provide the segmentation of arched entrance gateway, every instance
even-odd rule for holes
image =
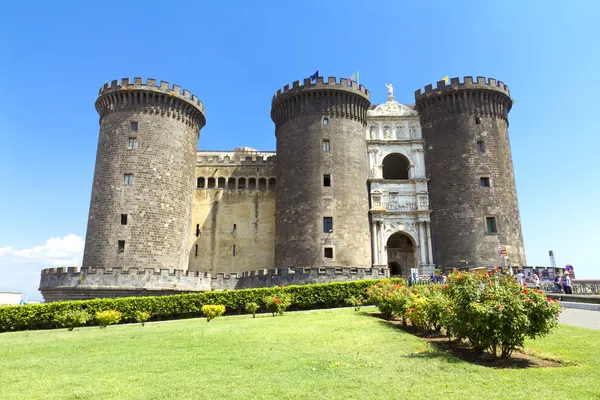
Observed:
[[[403,232],[396,232],[389,237],[386,245],[388,266],[391,277],[401,277],[408,281],[411,268],[418,268],[418,256],[416,251],[416,247],[412,239],[408,235]]]

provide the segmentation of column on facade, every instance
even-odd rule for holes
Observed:
[[[419,244],[420,248],[419,250],[420,254],[421,264],[427,264],[427,247],[425,229],[425,222],[418,222],[418,223]]]
[[[428,258],[428,264],[433,264],[432,244],[431,235],[431,231],[430,222],[425,222],[425,226],[427,238]]]
[[[383,264],[387,266],[387,258],[385,252],[386,252],[385,248],[383,228],[383,221],[381,221],[380,224],[380,264]]]
[[[376,229],[377,224],[376,221],[372,221],[371,228],[371,241],[372,255],[372,259],[373,265],[374,265],[378,264],[377,255],[377,236],[376,231],[377,233],[377,227]]]

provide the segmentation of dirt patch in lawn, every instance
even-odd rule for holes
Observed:
[[[574,365],[573,363],[565,362],[538,354],[515,350],[509,359],[493,359],[488,353],[478,353],[466,342],[457,340],[453,338],[449,340],[444,331],[431,333],[422,332],[417,330],[411,326],[404,326],[400,320],[385,320],[379,312],[369,312],[370,315],[381,319],[381,323],[389,325],[421,338],[434,347],[434,351],[423,346],[415,353],[407,357],[416,358],[430,358],[451,357],[468,362],[490,368],[504,369],[560,367]]]

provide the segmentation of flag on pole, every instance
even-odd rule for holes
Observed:
[[[319,70],[317,70],[314,74],[310,76],[311,81],[316,81],[316,80],[319,76]]]
[[[447,74],[443,79],[443,81],[447,84],[448,84],[449,78],[449,77]]]
[[[353,74],[353,75],[348,78],[348,82],[351,83],[352,81],[356,81],[358,85],[359,81],[359,73],[358,71]]]

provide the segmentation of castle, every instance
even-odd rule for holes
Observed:
[[[430,274],[436,268],[497,265],[502,262],[499,253],[506,252],[508,265],[526,266],[508,133],[508,116],[512,103],[507,85],[493,79],[452,78],[416,91],[414,106],[395,102],[392,85],[388,85],[388,102],[372,105],[368,89],[346,79],[318,77],[284,86],[272,98],[271,118],[275,124],[276,152],[264,152],[242,146],[232,151],[197,151],[200,131],[206,123],[205,108],[198,98],[176,85],[137,78],[108,83],[101,87],[95,107],[100,116],[100,131],[82,269],[75,267],[42,270],[40,289],[46,301],[126,296],[153,295],[290,284]]]

